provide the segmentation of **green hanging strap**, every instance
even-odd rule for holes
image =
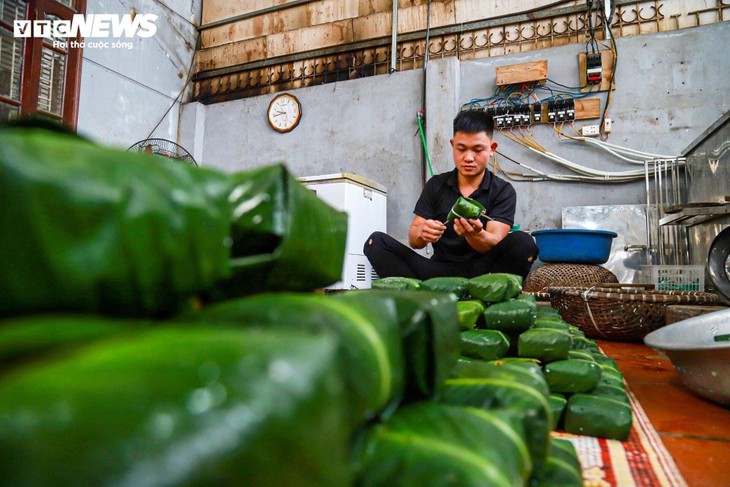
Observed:
[[[417,119],[419,130],[419,132],[429,171],[431,178],[434,174],[429,153],[426,139],[423,126],[423,120],[425,116],[425,111],[420,109],[417,113]]]

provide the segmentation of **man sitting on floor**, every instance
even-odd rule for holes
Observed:
[[[415,216],[409,230],[409,248],[385,233],[375,232],[365,241],[364,252],[379,277],[395,276],[416,278],[422,280],[442,276],[474,277],[483,274],[500,272],[521,275],[524,281],[539,252],[533,238],[525,232],[510,232],[516,208],[516,193],[511,184],[487,170],[488,162],[496,147],[493,141],[493,119],[484,112],[477,109],[459,112],[453,123],[453,138],[450,142],[453,149],[454,170],[433,176],[426,184],[415,206]],[[486,209],[486,217],[472,219],[456,218],[453,223],[446,223],[448,213],[460,195],[480,202]],[[429,259],[412,250],[424,248],[429,242],[433,247],[433,256]]]

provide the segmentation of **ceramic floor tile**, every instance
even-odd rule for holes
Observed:
[[[670,360],[662,353],[647,347],[642,343],[626,343],[601,340],[595,340],[606,355],[614,359],[636,397],[673,458],[689,487],[730,487],[730,408],[725,408],[705,400],[683,386]]]
[[[730,440],[730,410],[705,400],[696,395],[687,389],[676,379],[667,384],[658,384],[629,381],[629,387],[636,396],[657,432],[664,433],[683,434],[689,436],[710,439],[723,439]]]
[[[730,441],[714,441],[661,435],[661,439],[673,458],[689,487],[725,487],[730,486]]]
[[[614,359],[627,381],[651,382],[662,383],[669,381],[677,374],[670,360],[662,353],[638,343],[625,343],[602,341],[598,343],[606,355]]]
[[[613,358],[634,357],[644,357],[649,359],[668,360],[668,358],[664,354],[644,345],[643,343],[618,342],[605,340],[595,340],[596,342],[605,354]]]
[[[619,370],[623,373],[625,378],[629,383],[634,382],[668,383],[677,377],[676,371],[671,361],[659,358],[654,358],[627,356],[614,359],[617,363]]]

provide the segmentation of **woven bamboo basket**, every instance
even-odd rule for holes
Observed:
[[[581,286],[590,286],[602,283],[619,283],[617,277],[609,270],[603,267],[596,265],[572,264],[561,264],[546,264],[536,268],[527,276],[524,286],[524,291],[530,293],[545,293],[548,287]]]
[[[589,338],[622,341],[642,341],[645,335],[666,324],[666,309],[667,305],[688,304],[712,304],[718,301],[717,294],[688,291],[658,291],[633,288],[607,287],[550,287],[548,290],[552,307],[558,310],[565,321],[579,327]]]

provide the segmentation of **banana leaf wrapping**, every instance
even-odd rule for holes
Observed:
[[[561,330],[567,332],[569,332],[572,326],[565,322],[552,319],[543,319],[536,319],[534,324],[534,328],[547,328]]]
[[[538,306],[536,310],[536,315],[537,319],[553,319],[559,321],[563,321],[558,310],[554,308],[546,306]]]
[[[615,399],[619,399],[628,403],[628,398],[625,392],[625,386],[622,373],[615,369],[608,366],[601,366],[601,377],[595,389],[590,394],[613,396]],[[603,387],[608,387],[618,389],[624,393],[619,393],[613,389],[606,389]]]
[[[403,352],[403,362],[405,369],[405,399],[411,400],[432,397],[438,394],[447,378],[457,359],[459,348],[459,337],[458,318],[456,312],[456,302],[453,295],[423,291],[400,291],[368,290],[366,291],[353,291],[333,296],[345,304],[368,303],[377,308],[379,302],[386,304],[394,303],[397,315]]]
[[[601,368],[611,368],[615,370],[619,370],[618,369],[616,362],[612,359],[608,357],[600,351],[591,352],[593,359],[603,367]]]
[[[497,360],[487,361],[469,358],[461,356],[451,374],[451,378],[487,378],[491,377],[498,378],[508,378],[521,384],[526,385],[536,390],[545,397],[549,396],[550,392],[541,367],[536,363],[532,361],[521,359],[515,359],[510,357]]]
[[[99,146],[68,134],[28,128],[1,128],[0,133],[0,255],[0,316],[51,311],[72,311],[134,316],[163,316],[177,311],[188,296],[209,288],[230,274],[230,206],[227,200],[233,184],[227,175],[166,159]]]
[[[564,360],[568,358],[572,342],[572,338],[569,333],[560,330],[546,329],[545,328],[528,330],[519,335],[518,344],[518,353],[520,357],[525,357],[538,359],[546,363],[557,360]]]
[[[584,483],[580,461],[573,445],[570,441],[551,437],[547,460],[544,465],[533,473],[529,483],[530,487],[582,487]]]
[[[571,349],[576,350],[587,350],[593,352],[601,352],[594,340],[589,339],[584,336],[575,334],[571,331],[567,332],[573,337]]]
[[[111,485],[128,486],[163,485],[256,485],[339,486],[351,484],[350,438],[335,340],[331,337],[257,330],[193,329],[167,328],[142,331],[132,336],[103,340],[66,357],[17,369],[0,378],[0,475],[4,485],[25,486]]]
[[[456,363],[450,373],[450,378],[481,378],[486,376],[490,373],[487,367],[488,361],[471,358],[461,355],[458,358]]]
[[[460,195],[452,207],[447,216],[447,221],[452,222],[457,218],[472,219],[477,219],[484,213],[485,209],[483,205],[477,201],[473,199],[461,196]]]
[[[532,327],[535,321],[534,306],[527,302],[520,300],[513,299],[493,304],[485,309],[484,314],[484,324],[487,329],[498,330],[511,335],[518,335]]]
[[[567,402],[566,396],[558,393],[551,393],[548,398],[552,412],[552,430],[556,430],[562,427],[563,417]]]
[[[580,328],[571,325],[568,331],[571,336],[575,338],[585,338],[585,334]]]
[[[469,280],[467,284],[467,288],[472,297],[490,303],[496,303],[508,300],[515,297],[521,293],[522,277],[513,274],[499,273],[492,273],[475,277]]]
[[[531,458],[525,445],[524,432],[519,422],[504,412],[491,411],[433,403],[420,403],[400,408],[388,422],[374,427],[370,430],[361,457],[357,485],[364,487],[381,486],[420,487],[425,486],[452,485],[461,487],[510,486],[525,486],[532,469]]]
[[[182,317],[189,322],[193,320],[215,326],[258,327],[307,331],[317,334],[332,334],[338,338],[338,349],[343,369],[347,371],[345,383],[353,425],[369,420],[382,411],[397,404],[404,392],[404,374],[403,351],[395,306],[392,301],[371,297],[347,302],[327,295],[298,293],[270,293],[216,303],[204,308],[199,314]]]
[[[594,357],[591,353],[585,350],[569,350],[569,359],[579,359],[586,360],[590,362],[597,362]]]
[[[564,423],[566,432],[576,434],[619,440],[624,440],[628,437],[632,423],[632,413],[630,404],[609,397],[580,393],[571,396],[567,403]]]
[[[554,361],[545,365],[544,370],[545,377],[551,391],[557,393],[567,393],[590,392],[597,386],[601,376],[601,367],[593,361],[589,361],[581,359],[568,359],[562,360]]]
[[[601,385],[609,385],[617,387],[624,388],[623,379],[621,375],[617,375],[611,374],[609,370],[605,369],[602,369],[602,374],[597,387]]]
[[[546,394],[529,385],[518,382],[511,373],[496,371],[489,376],[481,378],[456,378],[448,380],[440,399],[444,403],[463,406],[476,407],[491,411],[496,410],[504,411],[520,419],[524,427],[527,445],[530,455],[535,466],[541,465],[545,461],[552,422],[552,412]]]
[[[33,315],[20,317],[10,318],[0,321],[0,366],[4,368],[12,365],[51,354],[57,354],[119,334],[136,330],[150,324],[145,322],[106,319],[102,320],[95,316],[43,315]]]
[[[420,289],[422,281],[414,278],[398,277],[387,277],[378,279],[371,282],[372,289],[387,290],[413,290]]]
[[[503,357],[509,348],[509,340],[502,332],[495,330],[468,330],[461,332],[460,336],[461,346],[461,355],[486,361],[493,360]]]
[[[228,198],[233,208],[231,235],[233,242],[231,252],[231,277],[218,285],[209,295],[215,300],[266,291],[308,291],[327,286],[340,280],[344,258],[347,227],[347,215],[327,205],[291,175],[284,166],[279,164],[231,174],[235,186]]]
[[[539,369],[540,361],[537,359],[523,357],[509,356],[492,362],[498,365],[514,363],[520,365],[537,365]]]
[[[534,295],[526,294],[518,294],[514,299],[527,302],[532,304],[535,311],[536,311],[537,307],[537,300],[535,296]]]
[[[547,308],[542,306],[536,309],[536,321],[555,322],[557,323],[568,324],[557,312],[553,313],[550,312],[546,313],[545,310],[552,311],[556,311],[552,308]]]
[[[460,329],[463,330],[471,330],[475,328],[485,309],[484,303],[478,300],[466,300],[457,302],[457,311]]]
[[[625,387],[621,387],[617,385],[610,384],[604,383],[599,383],[590,393],[591,395],[608,397],[622,402],[628,404],[629,404],[629,399]]]
[[[616,366],[613,366],[609,363],[598,363],[602,370],[601,379],[605,378],[623,384],[623,375]]]
[[[467,285],[468,279],[461,277],[435,277],[423,281],[420,285],[421,289],[438,292],[445,292],[454,294],[458,299],[462,299],[468,296],[468,292]]]
[[[545,396],[549,396],[549,388],[545,379],[543,370],[539,364],[531,360],[524,360],[517,358],[508,359],[505,358],[497,360],[491,361],[490,364],[498,369],[502,374],[513,377],[514,380],[532,387]]]

